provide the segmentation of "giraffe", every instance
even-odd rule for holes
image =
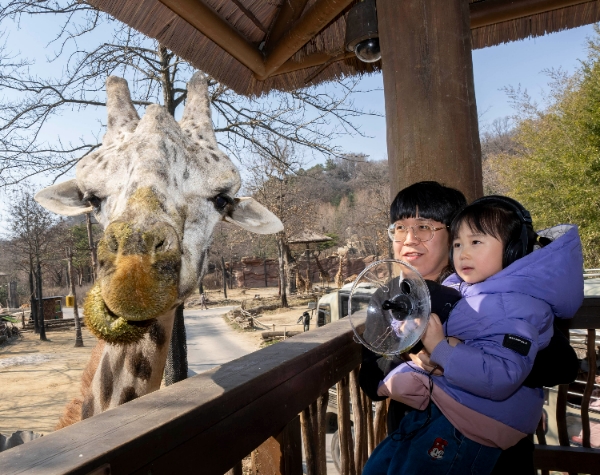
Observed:
[[[296,285],[296,289],[298,294],[305,293],[307,290],[307,285],[306,281],[302,276],[298,265],[296,265],[295,274],[296,282],[295,280]]]
[[[337,287],[340,288],[344,285],[343,270],[343,265],[344,259],[347,255],[349,250],[345,249],[343,251],[341,247],[338,251],[339,262],[338,267],[338,271],[335,276],[334,281]]]
[[[56,428],[63,427],[159,389],[167,356],[176,308],[195,288],[204,271],[205,260],[215,225],[223,219],[252,232],[267,234],[281,231],[283,226],[277,217],[251,198],[235,197],[241,183],[239,172],[228,157],[218,147],[212,124],[206,77],[199,71],[189,81],[186,106],[179,124],[161,105],[150,105],[141,119],[134,108],[126,80],[111,76],[106,81],[108,122],[101,146],[78,162],[74,179],[45,188],[36,195],[36,201],[51,211],[70,217],[92,211],[104,229],[104,235],[98,244],[98,267],[96,283],[86,298],[84,309],[86,325],[100,339],[82,376],[81,396],[69,403]]]
[[[316,252],[314,256],[315,260],[319,273],[321,287],[324,288],[326,283],[327,284],[332,281],[331,280],[330,274],[323,267],[319,260],[318,255]]]

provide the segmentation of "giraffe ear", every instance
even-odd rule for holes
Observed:
[[[94,209],[87,201],[82,201],[82,193],[77,184],[75,179],[68,181],[53,185],[42,190],[35,195],[34,199],[43,207],[57,214],[68,216],[74,216],[90,212]]]
[[[283,231],[284,227],[280,219],[265,207],[251,198],[247,197],[236,198],[232,212],[223,219],[237,225],[249,231],[259,234],[274,234],[278,232]]]

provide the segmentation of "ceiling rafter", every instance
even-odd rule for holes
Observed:
[[[264,33],[267,34],[267,29],[250,10],[249,10],[238,0],[231,0],[246,16],[246,17],[252,21],[252,23]]]
[[[257,79],[264,80],[274,73],[282,65],[288,60],[303,46],[348,7],[354,0],[327,0],[325,1],[317,2],[310,7],[299,21],[289,30],[283,35],[281,39],[266,58],[264,66],[265,70],[263,74],[256,74]]]
[[[274,21],[265,39],[264,51],[267,53],[273,50],[275,45],[281,38],[296,22],[300,17],[306,6],[309,0],[284,0]]]
[[[263,74],[265,69],[263,56],[258,49],[251,44],[228,22],[224,19],[210,7],[200,0],[159,0],[166,6],[181,17],[256,74]]]

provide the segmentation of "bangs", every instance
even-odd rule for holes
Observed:
[[[502,242],[504,246],[511,240],[516,233],[520,233],[521,223],[514,212],[498,207],[483,203],[469,206],[459,213],[451,224],[451,234],[453,240],[457,238],[460,228],[463,223],[467,225],[472,232],[476,234],[482,234],[491,236]]]
[[[418,217],[439,222],[449,226],[454,217],[466,204],[466,200],[463,194],[459,191],[442,185],[436,182],[419,182],[408,187],[399,192],[392,204],[390,208],[390,214],[391,222],[395,222],[401,219],[412,218]]]

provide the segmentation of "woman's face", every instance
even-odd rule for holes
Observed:
[[[421,224],[428,224],[435,228],[444,228],[434,232],[434,236],[431,240],[422,242],[415,237],[412,228],[407,234],[406,239],[402,242],[397,241],[393,242],[394,258],[407,262],[417,269],[423,278],[433,280],[437,279],[443,269],[448,265],[449,259],[449,231],[443,223],[429,219],[421,218],[417,217],[398,220],[397,223],[401,224],[407,227]]]

